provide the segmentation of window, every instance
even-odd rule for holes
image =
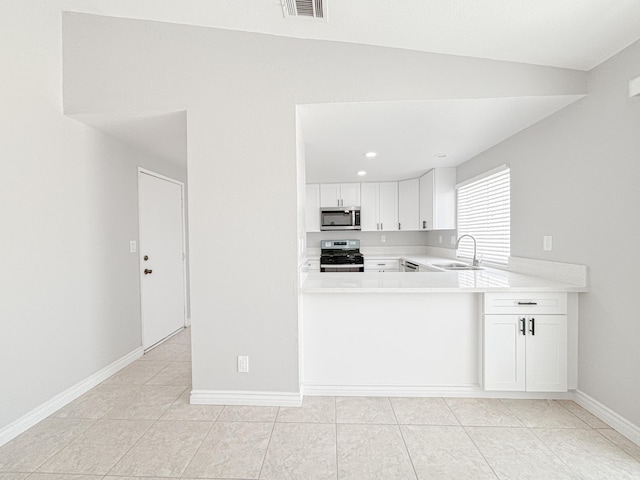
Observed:
[[[510,169],[505,165],[457,185],[457,215],[458,237],[467,234],[472,235],[477,240],[477,252],[478,258],[485,262],[500,264],[507,264],[510,253]],[[456,256],[467,258],[473,258],[473,240],[464,238],[460,243]]]

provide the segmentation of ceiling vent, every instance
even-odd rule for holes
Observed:
[[[323,20],[327,20],[327,0],[281,0],[283,10],[285,18],[301,18]]]

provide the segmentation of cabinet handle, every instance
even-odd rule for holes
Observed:
[[[521,335],[526,335],[526,329],[525,325],[526,319],[523,317],[519,319],[521,325],[520,326],[520,332],[523,334]]]
[[[401,224],[399,221],[398,226],[398,230],[401,230]]]
[[[532,335],[533,337],[535,334],[535,318],[532,317],[530,320],[530,332]]]
[[[424,221],[423,222],[423,229],[426,229],[426,223],[428,222]]]
[[[383,224],[381,221],[380,226],[380,230],[383,230]]]
[[[517,304],[520,305],[537,305],[537,302],[522,302],[518,301]]]

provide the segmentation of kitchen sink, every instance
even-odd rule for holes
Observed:
[[[483,270],[484,268],[482,267],[469,265],[464,263],[456,262],[450,263],[443,263],[431,264],[435,267],[441,268],[447,270]]]

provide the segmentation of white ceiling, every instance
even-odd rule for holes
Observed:
[[[305,145],[307,183],[399,180],[416,177],[432,168],[457,166],[580,98],[567,95],[566,96],[444,100],[419,102],[394,102],[316,105],[298,106]],[[363,154],[370,151],[379,153],[374,159],[367,159]],[[447,153],[447,158],[434,158],[437,153]],[[362,177],[356,174],[360,169],[368,173]]]
[[[81,122],[119,139],[123,142],[141,150],[179,165],[186,167],[187,163],[187,145],[186,114],[185,110],[176,112],[138,113],[75,114],[69,116]]]
[[[284,18],[280,0],[55,0],[62,10],[127,18],[212,27],[300,38],[339,41],[586,70],[591,69],[640,38],[640,0],[328,0],[328,22]],[[551,98],[527,98],[441,101],[437,102],[301,106],[307,159],[307,180],[315,182],[348,181],[359,168],[367,171],[367,182],[412,177],[436,165],[433,153],[445,152],[450,155],[436,164],[454,167],[574,101],[576,97],[558,96]],[[83,116],[82,121],[135,145],[182,164],[186,161],[186,132],[184,122],[176,117],[124,115],[118,118],[111,116]],[[370,149],[381,153],[374,161],[366,162],[362,154]]]
[[[328,0],[328,22],[300,19],[284,19],[280,0],[57,0],[64,10],[87,13],[204,26],[301,38],[327,40],[384,46],[414,50],[589,70],[640,38],[640,1],[634,0]]]

